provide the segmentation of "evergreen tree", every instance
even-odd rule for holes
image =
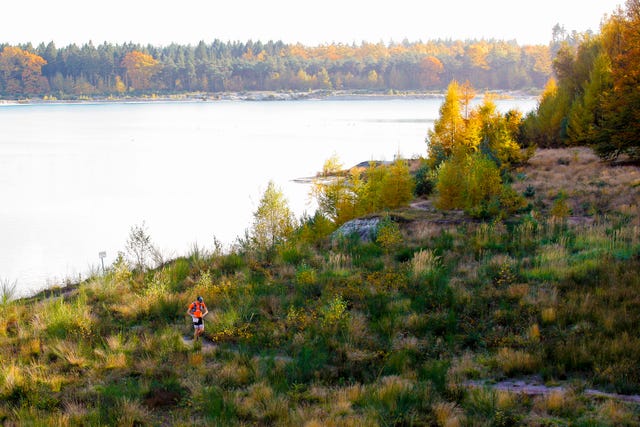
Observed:
[[[431,167],[437,166],[450,156],[455,148],[464,144],[463,143],[466,127],[461,108],[461,96],[459,84],[454,80],[449,84],[444,101],[439,110],[439,118],[435,120],[433,129],[429,130],[427,139],[428,147],[428,156]]]

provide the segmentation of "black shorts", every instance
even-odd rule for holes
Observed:
[[[203,324],[203,319],[201,318],[194,318],[193,323],[194,326],[198,326]]]

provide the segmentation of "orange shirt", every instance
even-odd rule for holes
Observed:
[[[203,303],[196,301],[192,303],[191,303],[189,307],[189,311],[192,315],[192,316],[197,318],[201,318],[203,314],[207,309],[206,310],[206,305],[202,302]]]

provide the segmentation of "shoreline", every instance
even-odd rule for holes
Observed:
[[[315,90],[313,91],[252,91],[230,92],[191,93],[168,95],[159,95],[155,94],[135,96],[102,96],[62,99],[43,97],[16,100],[8,99],[0,99],[0,107],[5,106],[52,104],[85,104],[108,103],[144,103],[167,102],[195,102],[238,101],[264,101],[269,102],[278,101],[323,100],[354,101],[375,99],[380,100],[427,99],[444,98],[445,91],[369,91],[335,90]],[[482,97],[486,93],[494,94],[497,99],[535,98],[539,95],[539,91],[489,91],[478,93],[477,97]]]

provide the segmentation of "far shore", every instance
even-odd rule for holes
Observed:
[[[23,99],[0,99],[0,106],[39,104],[119,103],[175,102],[204,102],[227,101],[284,101],[307,100],[343,100],[347,101],[356,100],[385,99],[423,99],[444,98],[445,91],[384,91],[348,90],[315,90],[313,91],[254,91],[228,92],[196,93],[191,93],[163,95],[154,94],[113,96],[86,96],[74,98],[59,99],[55,97],[48,96]],[[538,96],[539,91],[534,89],[526,91],[486,91],[493,94],[498,99],[529,98]],[[484,92],[477,92],[479,97],[483,96]]]

